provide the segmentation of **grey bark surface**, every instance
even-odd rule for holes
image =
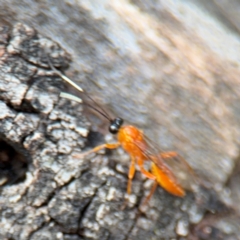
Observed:
[[[167,239],[179,237],[191,239],[239,239],[239,190],[236,183],[238,178],[236,173],[231,177],[238,160],[239,148],[239,54],[236,50],[239,46],[237,20],[230,13],[234,7],[224,11],[225,1],[203,3],[198,1],[175,1],[175,4],[158,1],[108,1],[101,3],[96,1],[35,3],[31,1],[0,1],[0,13],[2,22],[10,24],[9,31],[2,29],[1,34],[1,141],[0,155],[3,163],[1,172],[1,238],[8,239]],[[102,97],[102,102],[118,115],[142,129],[164,150],[175,150],[181,153],[204,181],[209,182],[218,192],[203,190],[197,198],[190,193],[182,200],[169,195],[159,188],[144,213],[138,216],[138,206],[147,193],[148,185],[142,182],[137,175],[130,204],[125,210],[119,211],[124,201],[128,161],[121,151],[109,157],[98,155],[83,161],[73,157],[75,151],[80,151],[85,145],[90,125],[82,114],[80,105],[59,98],[58,93],[63,87],[62,82],[48,67],[44,51],[48,50],[52,57],[54,65],[63,69],[68,67],[70,56],[56,44],[42,35],[55,39],[73,56],[72,69],[66,73],[98,99]],[[215,213],[227,209],[217,200],[219,196],[235,210],[235,214],[205,214],[207,209]],[[24,25],[11,26],[16,20],[35,26],[40,35],[31,27]],[[232,6],[237,6],[237,1],[231,1]]]
[[[184,199],[178,199],[163,192],[157,201],[152,203],[143,215],[139,215],[138,206],[144,196],[140,181],[134,184],[134,191],[126,207],[122,210],[127,179],[124,173],[124,165],[118,164],[119,173],[110,166],[108,157],[97,156],[88,160],[78,159],[74,156],[85,144],[89,126],[82,114],[81,106],[58,97],[59,92],[63,86],[61,79],[53,72],[47,68],[47,61],[46,52],[55,66],[65,67],[70,56],[55,43],[39,34],[32,28],[22,24],[16,24],[13,29],[2,28],[2,36],[3,40],[1,62],[1,141],[9,151],[3,148],[2,152],[9,158],[1,158],[2,166],[11,173],[19,176],[14,177],[7,175],[1,178],[2,185],[0,202],[1,210],[1,239],[139,239],[139,235],[143,239],[156,236],[163,238],[175,237],[177,232],[184,236],[191,221],[196,221],[196,214],[202,216],[205,210],[196,204],[191,193]],[[161,209],[161,214],[154,208]],[[14,159],[10,158],[14,155]]]

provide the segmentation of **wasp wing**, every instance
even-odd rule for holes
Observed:
[[[142,145],[144,144],[139,144],[136,142],[137,147],[141,149],[141,150],[145,156],[146,160],[152,161],[151,171],[156,177],[157,182],[170,193],[179,196],[184,196],[185,192],[183,189],[190,190],[194,190],[198,183],[198,179],[194,171],[184,158],[179,155],[178,153],[174,152],[165,152],[159,149],[148,137],[144,135],[145,144],[143,149]]]

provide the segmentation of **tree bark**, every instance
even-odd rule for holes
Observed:
[[[215,36],[202,38],[197,28],[193,31],[190,26],[190,22],[171,12],[171,4],[135,1],[131,2],[123,1],[114,1],[104,4],[95,2],[69,3],[31,3],[24,1],[17,4],[13,0],[11,6],[4,2],[0,3],[2,18],[10,27],[1,29],[0,130],[1,204],[0,239],[168,239],[172,238],[191,239],[226,239],[233,236],[238,238],[239,207],[236,203],[239,191],[235,184],[236,174],[231,178],[234,167],[238,162],[239,128],[239,67],[235,64],[238,58],[237,54],[230,54],[223,48],[221,52],[217,49],[225,41],[217,42]],[[69,66],[70,55],[50,38],[54,38],[67,49],[73,58],[72,67],[66,74],[74,79],[96,99],[101,98],[101,102],[115,113],[130,123],[142,128],[163,150],[175,150],[181,153],[196,171],[200,178],[219,191],[201,189],[196,195],[189,192],[185,198],[181,199],[171,196],[159,187],[148,205],[139,212],[139,206],[149,190],[148,181],[144,181],[138,173],[133,184],[133,192],[127,206],[122,210],[127,181],[128,160],[122,151],[114,151],[111,155],[107,154],[90,156],[82,161],[73,156],[86,147],[90,148],[92,141],[99,144],[98,135],[95,131],[91,131],[90,125],[82,111],[82,105],[58,98],[59,92],[66,88],[61,79],[49,68],[47,54],[55,66],[63,70]],[[223,199],[237,211],[233,215],[218,198]],[[19,23],[14,25],[13,15],[19,21],[34,25],[37,30],[27,25]],[[226,37],[225,42],[229,42],[228,51],[232,49],[233,39]],[[221,223],[232,227],[230,233],[221,228]],[[224,216],[217,214],[206,214],[207,211],[220,213],[228,211]],[[198,27],[205,30],[204,22],[200,21]],[[230,186],[233,197],[227,194]]]

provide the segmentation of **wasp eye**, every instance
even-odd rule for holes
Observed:
[[[124,120],[120,118],[116,118],[112,120],[111,121],[109,128],[109,132],[113,134],[119,133],[118,132],[122,125],[124,121],[122,121]]]

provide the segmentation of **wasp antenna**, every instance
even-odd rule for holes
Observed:
[[[48,57],[47,58],[48,62],[51,69],[60,77],[65,81],[71,85],[73,87],[79,91],[84,93],[99,109],[89,104],[85,104],[87,105],[103,116],[111,122],[111,119],[107,113],[101,108],[99,104],[95,101],[85,92],[84,92],[82,88],[76,84],[70,79],[55,68]],[[81,103],[82,103],[82,99],[79,98],[71,94],[65,92],[61,92],[60,95],[60,97],[75,101]]]
[[[111,121],[111,119],[109,115],[108,115],[106,111],[104,111],[104,109],[92,98],[87,94],[85,93],[88,98],[95,104],[96,104],[96,106],[100,109],[100,110],[97,110],[97,109],[92,106],[88,104],[88,106],[89,106],[95,110],[100,113],[100,111],[101,110],[103,112],[101,114],[107,119],[110,121]]]
[[[61,92],[59,96],[63,98],[64,98],[75,101],[81,103],[82,103],[82,99],[76,96],[65,92]]]
[[[110,117],[106,114],[105,115],[105,111],[101,111],[93,106],[87,103],[86,104],[87,106],[93,109],[104,117],[110,122],[112,121]],[[100,109],[102,110],[101,107]]]
[[[61,92],[59,96],[63,98],[77,102],[82,103],[82,99],[80,99],[80,98],[76,96],[65,92]],[[108,115],[105,114],[105,112],[102,112],[98,109],[91,105],[87,103],[86,104],[86,105],[93,109],[100,114],[110,121],[111,121],[111,120]]]
[[[70,79],[59,71],[54,67],[48,57],[48,62],[50,67],[54,72],[58,74],[58,76],[59,76],[65,81],[68,83],[73,87],[78,90],[78,91],[83,92],[83,89],[79,86],[76,84]]]

